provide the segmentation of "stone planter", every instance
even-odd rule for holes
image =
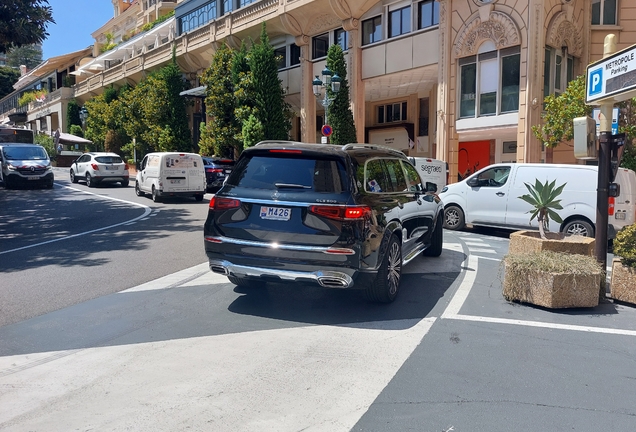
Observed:
[[[514,268],[506,263],[503,287],[503,295],[506,300],[532,304],[552,309],[563,308],[596,307],[599,302],[599,288],[602,276],[601,271],[586,275],[567,273],[560,273]]]
[[[548,251],[594,256],[595,242],[594,238],[579,236],[565,236],[560,233],[546,233],[547,239],[541,239],[539,231],[532,231],[526,230],[514,232],[510,235],[509,254],[521,254]]]
[[[636,304],[636,269],[623,265],[620,259],[614,258],[612,262],[612,270],[610,286],[610,297],[616,300]]]

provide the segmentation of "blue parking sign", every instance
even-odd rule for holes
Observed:
[[[603,72],[602,68],[598,68],[597,70],[591,71],[589,75],[588,90],[588,96],[596,95],[602,92],[603,82]]]

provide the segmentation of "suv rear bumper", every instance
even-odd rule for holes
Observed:
[[[351,276],[341,271],[326,271],[318,270],[310,272],[308,271],[295,271],[238,265],[226,260],[219,260],[209,259],[210,270],[215,273],[243,278],[258,278],[267,281],[286,281],[295,282],[312,281],[326,288],[349,288],[353,286],[353,280]]]

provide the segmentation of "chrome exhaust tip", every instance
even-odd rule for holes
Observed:
[[[211,271],[215,273],[220,274],[227,276],[229,275],[229,271],[228,270],[225,266],[218,264],[214,263],[210,263],[209,267]]]

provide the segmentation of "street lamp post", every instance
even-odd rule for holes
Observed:
[[[85,136],[85,133],[86,121],[88,117],[88,113],[87,109],[83,106],[82,106],[79,112],[80,119],[82,124],[82,131]]]
[[[318,98],[318,102],[325,108],[325,119],[324,124],[328,127],[328,109],[330,105],[336,97],[340,89],[341,79],[336,73],[334,74],[329,68],[325,67],[321,73],[324,80],[321,80],[317,75],[312,82],[314,95]],[[334,95],[329,98],[329,87]],[[325,88],[324,97],[320,99],[322,95],[322,88]],[[327,139],[331,132],[329,128],[329,134],[324,135]]]

